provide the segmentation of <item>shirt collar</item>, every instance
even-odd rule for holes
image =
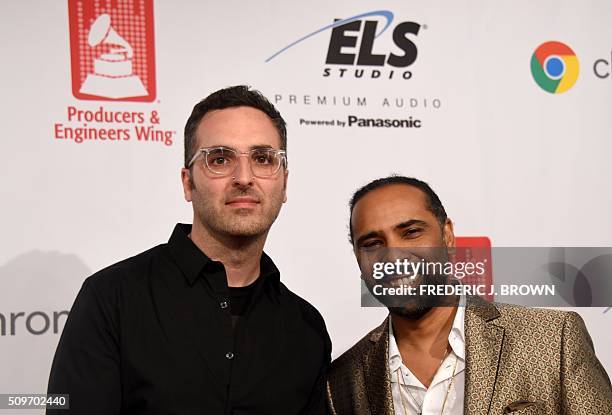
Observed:
[[[225,273],[222,263],[210,259],[203,251],[198,248],[188,236],[191,231],[192,225],[179,223],[175,227],[167,245],[171,255],[190,285],[193,285],[198,278],[205,274],[220,272]],[[280,272],[270,257],[263,251],[260,266],[260,277],[264,277],[268,281],[274,282],[277,287],[280,283]]]
[[[465,295],[461,295],[451,330],[448,339],[450,345],[453,351],[460,359],[465,360],[465,332],[464,328],[465,320],[465,313],[466,299]]]
[[[465,360],[465,341],[464,324],[466,297],[461,295],[451,329],[449,333],[448,340],[452,350],[460,359]],[[389,341],[388,356],[390,373],[393,373],[399,369],[402,364],[402,360],[392,327],[391,315],[390,314],[388,327],[389,335]]]
[[[388,327],[389,337],[388,355],[389,365],[389,369],[390,373],[394,373],[400,368],[402,364],[402,360],[396,340],[393,332],[391,319],[393,318],[389,314],[389,323]]]

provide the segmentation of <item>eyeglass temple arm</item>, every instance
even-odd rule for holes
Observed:
[[[200,155],[203,152],[207,150],[205,149],[201,148],[197,150],[195,154],[189,162],[188,161],[187,168],[190,168],[195,161]]]

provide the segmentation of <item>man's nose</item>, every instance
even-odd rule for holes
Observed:
[[[387,245],[383,254],[388,262],[393,262],[398,259],[402,260],[406,259],[410,261],[420,260],[422,254],[426,248],[420,247],[413,243],[395,235],[389,235],[387,238]]]
[[[247,155],[242,155],[237,158],[237,164],[236,169],[233,176],[233,183],[237,185],[244,186],[248,186],[252,184],[254,179],[251,168],[250,163],[250,159]]]

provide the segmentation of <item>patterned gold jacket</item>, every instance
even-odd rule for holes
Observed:
[[[556,415],[565,414],[612,415],[612,389],[609,378],[595,354],[591,339],[580,316],[573,312],[530,308],[485,302],[476,297],[468,298],[465,317],[466,360],[464,414],[469,415],[492,414],[537,414]],[[394,415],[387,354],[389,337],[388,319],[333,362],[328,381],[328,400],[331,413],[335,415],[357,414]]]

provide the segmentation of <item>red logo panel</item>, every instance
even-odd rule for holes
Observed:
[[[462,284],[474,286],[486,286],[486,294],[480,297],[488,301],[493,301],[494,297],[490,292],[493,281],[491,254],[491,240],[487,237],[467,237],[455,237],[455,244],[457,248],[452,256],[453,262],[483,262],[485,271],[483,275],[469,275],[462,280]]]
[[[155,58],[153,12],[153,0],[68,0],[69,14],[72,81],[72,91],[75,98],[84,100],[152,102],[156,96]]]

